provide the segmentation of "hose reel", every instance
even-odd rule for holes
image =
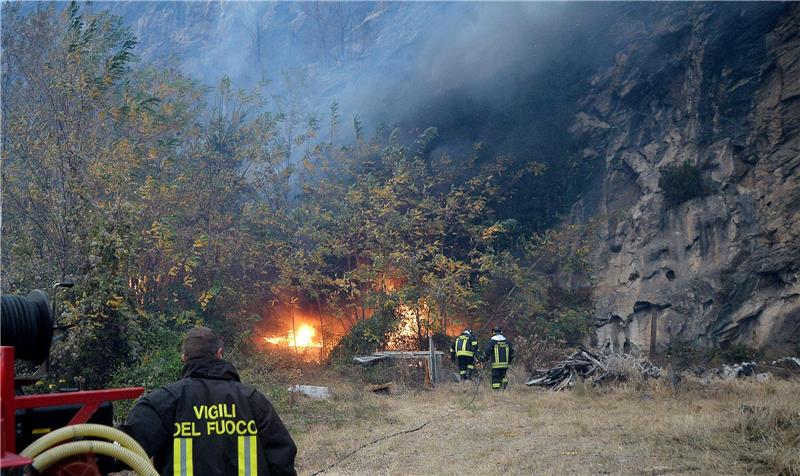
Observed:
[[[49,354],[53,337],[54,319],[47,295],[42,290],[33,290],[27,296],[9,295],[2,295],[1,300],[0,325],[3,329],[0,338],[0,345],[15,347],[15,356],[19,359],[28,360],[35,364],[39,364],[46,360]]]

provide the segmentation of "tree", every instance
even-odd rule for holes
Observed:
[[[266,96],[264,84],[251,91],[237,89],[227,77],[211,89],[173,69],[134,68],[134,38],[118,19],[105,12],[90,15],[74,3],[60,10],[54,5],[24,15],[16,4],[4,4],[3,113],[3,292],[21,292],[69,277],[78,283],[68,294],[61,322],[73,325],[67,338],[55,348],[56,371],[65,376],[85,375],[88,386],[104,385],[115,368],[130,369],[138,356],[160,354],[151,348],[155,335],[173,335],[198,322],[217,327],[233,345],[247,344],[255,323],[269,316],[270,303],[279,302],[291,310],[316,308],[323,342],[320,358],[331,348],[335,322],[356,329],[371,347],[395,344],[398,332],[412,329],[418,342],[460,324],[486,325],[499,320],[512,323],[520,333],[549,329],[566,334],[585,316],[585,302],[568,302],[552,277],[571,268],[584,273],[586,247],[573,237],[581,230],[569,227],[531,237],[519,230],[526,228],[502,212],[517,188],[543,175],[541,163],[519,164],[507,157],[480,157],[481,146],[458,156],[435,153],[439,131],[429,127],[407,142],[399,130],[380,129],[368,140],[359,118],[353,118],[353,139],[347,139],[336,102],[332,104],[324,127],[319,114],[306,110],[302,92],[314,87],[311,76],[288,72],[278,93]],[[355,333],[346,348],[361,348]]]
[[[304,12],[310,18],[312,25],[311,32],[312,36],[311,40],[318,50],[321,57],[338,65],[347,63],[363,54],[366,44],[374,37],[375,33],[370,27],[368,20],[374,6],[369,3],[338,1],[331,2],[320,2],[310,3],[304,6]],[[378,8],[382,8],[379,4],[375,4]]]

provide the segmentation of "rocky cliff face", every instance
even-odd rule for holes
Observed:
[[[597,273],[595,300],[599,318],[599,344],[618,349],[649,350],[653,338],[658,351],[679,343],[700,347],[727,346],[735,342],[779,352],[796,349],[800,340],[800,82],[800,6],[781,4],[692,4],[653,13],[653,23],[622,22],[622,30],[633,39],[617,56],[614,66],[593,78],[592,90],[574,124],[573,132],[586,141],[585,155],[605,162],[594,196],[588,193],[577,208],[602,220],[604,240],[594,255]],[[658,182],[663,168],[687,162],[698,168],[712,193],[669,208]]]

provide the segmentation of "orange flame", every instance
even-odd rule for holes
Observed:
[[[417,317],[414,310],[404,305],[399,305],[399,311],[402,317],[397,331],[398,335],[409,337],[417,335],[418,328]],[[426,317],[419,316],[423,319]]]
[[[322,347],[321,342],[315,340],[316,330],[313,326],[306,324],[300,324],[297,328],[296,337],[293,329],[289,329],[285,336],[264,337],[264,341],[273,345],[303,348],[318,348]]]

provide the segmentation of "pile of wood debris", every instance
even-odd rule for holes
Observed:
[[[626,381],[633,377],[648,378],[659,378],[661,374],[661,369],[648,361],[635,358],[625,354],[614,354],[608,355],[579,347],[577,351],[567,357],[551,368],[537,370],[532,377],[526,384],[530,386],[544,386],[556,391],[572,387],[580,380],[590,385],[596,385],[611,381]]]
[[[549,369],[537,369],[526,384],[530,386],[541,386],[557,391],[570,388],[580,381],[593,386],[614,382],[637,381],[660,378],[664,373],[660,367],[646,360],[626,354],[607,354],[590,350],[579,346],[576,351],[565,358]],[[699,367],[683,373],[706,379],[713,378],[727,380],[748,378],[762,383],[772,377],[787,378],[800,375],[800,357],[786,357],[768,363],[744,362],[733,365],[723,365],[722,368],[709,370]],[[681,381],[681,376],[670,370],[668,374],[673,385]]]

